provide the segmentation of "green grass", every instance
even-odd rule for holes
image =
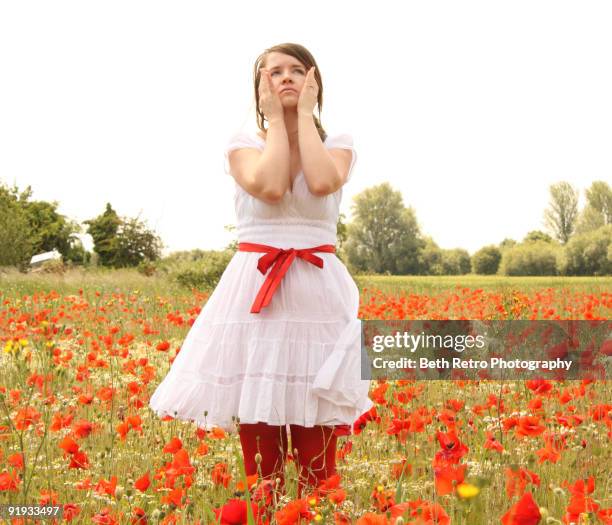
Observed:
[[[101,268],[83,269],[79,268],[70,270],[62,274],[29,273],[25,274],[13,269],[0,268],[0,293],[5,295],[28,294],[55,291],[61,294],[67,294],[78,293],[78,289],[96,290],[102,293],[109,292],[129,292],[137,290],[160,295],[186,295],[190,292],[162,276],[147,277],[134,269],[109,269]]]
[[[5,295],[26,294],[55,291],[61,294],[77,293],[80,288],[105,292],[128,292],[137,290],[162,295],[175,295],[188,294],[190,291],[162,275],[147,277],[134,269],[76,268],[61,274],[45,274],[41,273],[25,274],[13,269],[0,268],[0,293]],[[476,275],[469,274],[458,276],[405,276],[355,275],[354,279],[360,291],[366,288],[374,288],[386,293],[400,292],[419,294],[433,294],[452,289],[458,286],[473,289],[481,288],[491,292],[502,292],[511,289],[518,289],[527,293],[532,290],[551,287],[555,289],[570,288],[574,291],[590,293],[612,292],[612,277],[515,277]]]
[[[467,275],[437,276],[355,276],[354,278],[360,290],[371,287],[378,289],[385,293],[390,293],[402,291],[406,293],[425,294],[436,293],[454,288],[458,286],[474,289],[480,288],[493,292],[500,292],[515,288],[527,293],[532,290],[547,288],[570,288],[574,291],[591,293],[607,291],[612,292],[612,277],[590,277],[523,276],[519,277],[476,275],[469,274]]]

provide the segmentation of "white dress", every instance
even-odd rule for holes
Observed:
[[[316,252],[324,260],[323,269],[297,257],[289,268],[269,304],[258,313],[250,313],[253,301],[271,269],[264,276],[257,268],[258,259],[266,253],[237,251],[227,266],[216,287],[189,331],[168,373],[150,398],[149,405],[157,415],[192,421],[209,431],[214,425],[234,433],[236,418],[242,423],[265,422],[272,425],[329,425],[347,427],[374,405],[368,396],[369,380],[361,380],[361,322],[358,318],[359,298],[358,288],[345,266],[335,253]],[[343,189],[323,197],[312,196],[301,171],[279,204],[268,204],[252,196],[236,183],[234,203],[236,212],[238,241],[269,245],[279,248],[310,248],[324,244],[336,245],[336,228]],[[263,149],[266,142],[255,133],[239,132],[231,136],[225,152],[225,172],[229,175],[227,154],[232,150],[245,147]],[[351,173],[356,159],[351,135],[341,134],[328,137],[324,143],[327,148],[343,148],[352,150]]]

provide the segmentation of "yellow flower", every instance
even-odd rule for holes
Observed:
[[[308,503],[312,506],[316,505],[317,501],[316,498],[310,498],[308,501]]]
[[[27,339],[20,339],[19,342],[22,347],[26,347],[28,344],[28,343]]]
[[[315,516],[314,520],[317,522],[321,522],[323,519],[322,515],[317,513]]]
[[[7,354],[12,352],[12,340],[8,340],[5,345],[4,348],[4,353],[8,353]]]
[[[467,483],[462,483],[456,486],[457,493],[461,498],[468,499],[474,497],[479,494],[480,490],[477,486]]]

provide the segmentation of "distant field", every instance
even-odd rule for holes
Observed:
[[[360,290],[374,288],[386,293],[426,294],[454,290],[457,286],[473,289],[481,289],[492,292],[509,292],[514,289],[526,292],[548,288],[559,289],[567,288],[585,293],[612,293],[612,277],[513,277],[474,275],[450,276],[396,276],[358,275],[353,277]],[[110,270],[103,269],[87,270],[70,270],[63,275],[45,274],[23,274],[11,269],[0,269],[0,291],[26,293],[55,290],[60,293],[71,293],[83,287],[88,288],[95,287],[101,291],[116,290],[131,291],[135,289],[160,293],[179,293],[189,294],[189,290],[183,288],[161,276],[147,277],[132,269]]]
[[[469,288],[482,288],[486,290],[499,292],[516,289],[526,292],[531,290],[547,288],[570,288],[577,291],[596,293],[605,292],[612,293],[612,277],[515,277],[472,275],[464,275],[460,276],[356,276],[355,280],[361,290],[365,287],[373,287],[385,292],[426,293],[452,289],[458,286]]]

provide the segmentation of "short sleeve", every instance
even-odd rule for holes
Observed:
[[[225,174],[230,175],[229,154],[232,150],[244,148],[252,148],[261,149],[261,143],[257,141],[257,139],[253,137],[248,133],[244,132],[239,132],[233,134],[229,139],[226,145],[224,153],[224,170]]]
[[[347,133],[338,134],[328,137],[325,143],[328,149],[337,148],[343,149],[347,149],[351,150],[352,154],[352,158],[347,179],[347,183],[351,178],[354,165],[357,159],[357,155],[355,150],[353,146],[353,139],[351,135]]]

